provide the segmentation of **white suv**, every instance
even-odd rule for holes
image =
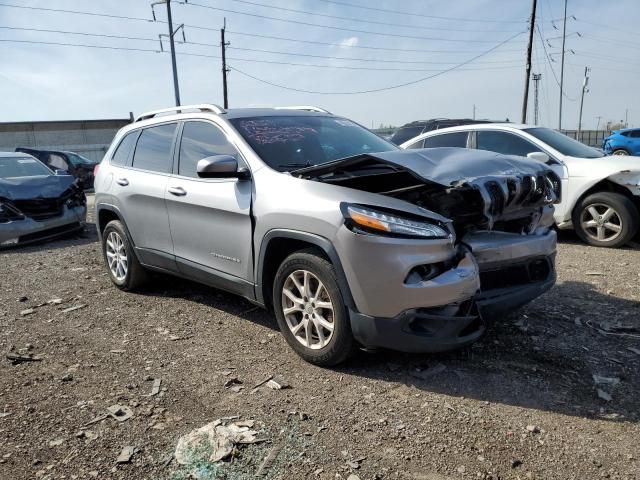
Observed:
[[[601,152],[552,129],[520,124],[495,123],[470,125],[440,129],[422,134],[402,144],[401,148],[412,149],[439,147],[458,147],[492,151],[497,153],[524,156],[546,163],[562,180],[562,199],[555,209],[555,218],[558,229],[573,229],[588,244],[603,247],[620,247],[629,242],[638,232],[640,224],[640,157],[605,157]]]

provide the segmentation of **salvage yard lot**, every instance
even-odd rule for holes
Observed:
[[[464,479],[640,479],[640,249],[604,250],[581,245],[572,235],[563,235],[558,254],[559,284],[538,301],[495,325],[481,342],[462,352],[437,355],[409,355],[391,352],[359,353],[346,365],[330,371],[304,363],[284,342],[270,315],[237,297],[169,277],[158,277],[143,293],[122,293],[109,283],[94,232],[85,237],[0,253],[0,479],[73,478],[182,479],[190,472],[171,458],[179,437],[214,420],[237,415],[242,420],[255,419],[254,427],[267,442],[242,446],[231,461],[221,466],[199,465],[202,478],[252,479],[271,448],[282,447],[263,479],[346,479],[353,474],[361,478],[433,480]],[[105,414],[113,404],[131,408],[132,417],[121,421]],[[282,376],[291,388],[276,390],[259,384],[272,375]],[[115,463],[126,446],[131,461]],[[33,355],[37,361],[19,361]]]

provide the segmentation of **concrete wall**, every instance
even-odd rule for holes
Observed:
[[[12,151],[17,147],[27,147],[54,150],[65,150],[75,152],[93,160],[99,161],[103,157],[118,129],[129,123],[130,119],[66,121],[0,123],[0,151]]]

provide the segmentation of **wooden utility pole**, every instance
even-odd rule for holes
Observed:
[[[221,30],[221,47],[222,65],[223,87],[223,105],[226,110],[228,107],[228,101],[227,78],[227,74],[229,70],[226,65],[226,47],[229,45],[225,41],[226,17],[224,20],[223,28]]]
[[[577,136],[577,140],[581,141],[580,137],[582,129],[582,118],[583,110],[584,96],[587,91],[588,93],[587,85],[588,87],[589,78],[588,74],[590,70],[589,67],[585,66],[584,77],[580,104],[579,115],[578,129]]]
[[[534,33],[537,0],[532,0],[532,8],[529,25],[529,36],[527,50],[526,73],[523,100],[521,122],[526,123],[528,100],[529,89],[531,70],[531,65],[532,49]]]

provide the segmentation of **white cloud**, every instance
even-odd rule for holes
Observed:
[[[341,48],[345,48],[352,47],[356,46],[359,42],[359,38],[355,36],[351,37],[349,37],[344,39],[337,43],[337,46]]]

